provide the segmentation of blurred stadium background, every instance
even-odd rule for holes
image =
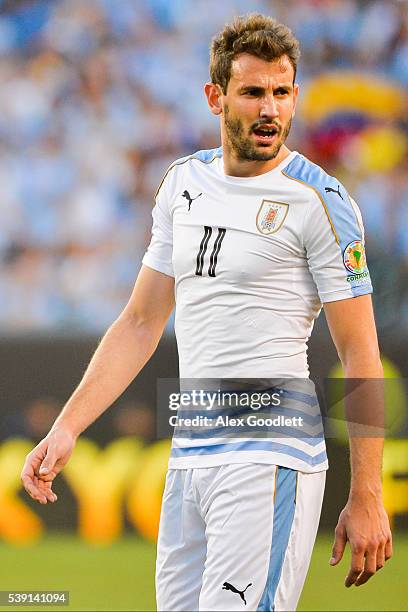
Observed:
[[[265,12],[287,23],[300,38],[303,54],[300,72],[301,102],[289,143],[343,181],[359,204],[365,220],[368,260],[375,287],[375,309],[387,377],[392,378],[384,468],[386,503],[395,528],[396,554],[392,562],[363,589],[346,591],[342,585],[347,566],[328,568],[332,531],[347,494],[348,468],[347,449],[341,427],[328,445],[331,462],[320,535],[299,610],[408,610],[406,571],[408,560],[408,467],[406,381],[408,374],[408,4],[407,0],[23,0],[0,0],[0,365],[2,373],[2,399],[0,411],[0,590],[70,589],[72,610],[154,610],[154,541],[169,442],[155,439],[155,391],[157,378],[177,375],[177,359],[171,324],[153,360],[115,406],[87,431],[56,488],[61,498],[55,506],[38,507],[20,491],[19,474],[25,453],[45,434],[80,377],[99,338],[126,303],[150,235],[152,196],[166,168],[172,160],[195,150],[219,146],[218,123],[207,109],[201,86],[208,78],[208,48],[210,37],[235,15],[253,11]],[[313,372],[318,377],[336,376],[337,358],[322,317],[309,347]]]

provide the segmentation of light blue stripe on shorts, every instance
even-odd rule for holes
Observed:
[[[266,585],[257,610],[259,612],[270,612],[275,610],[275,604],[274,602],[277,588],[281,575],[283,564],[291,530],[295,511],[297,478],[298,472],[288,468],[277,466],[276,489],[274,509],[273,528],[269,567]]]

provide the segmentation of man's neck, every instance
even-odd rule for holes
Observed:
[[[229,148],[229,147],[223,144],[223,159],[225,175],[239,177],[252,177],[264,174],[270,171],[279,165],[292,152],[284,145],[282,146],[278,154],[274,159],[263,161],[252,161],[240,160],[236,158]]]

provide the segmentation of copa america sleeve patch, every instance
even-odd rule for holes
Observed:
[[[367,266],[364,244],[361,240],[355,240],[347,245],[343,253],[343,263],[348,272],[347,281],[354,286],[370,285],[371,283],[369,272]]]

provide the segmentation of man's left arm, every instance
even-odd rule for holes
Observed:
[[[371,295],[363,295],[358,297],[324,303],[324,309],[329,328],[343,367],[346,384],[346,417],[350,440],[351,470],[351,483],[348,501],[340,516],[335,532],[335,540],[330,564],[335,566],[341,561],[347,541],[349,541],[352,555],[350,569],[345,581],[346,587],[363,585],[392,555],[392,537],[388,518],[383,505],[381,476],[383,445],[384,402],[383,385],[383,370],[381,364],[371,299]]]

